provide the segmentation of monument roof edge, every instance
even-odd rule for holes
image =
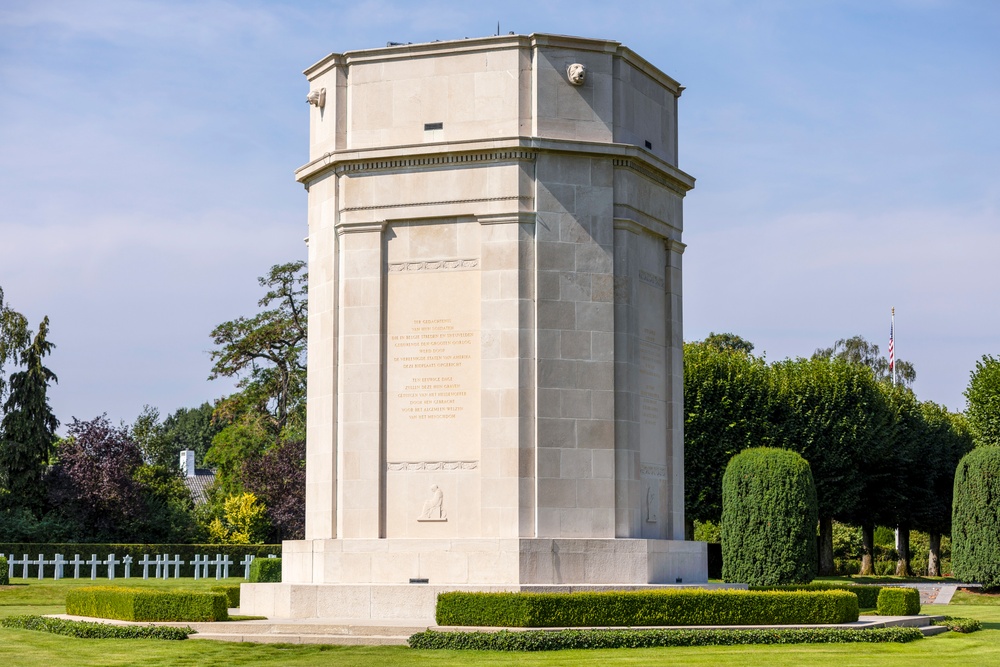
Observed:
[[[443,52],[470,51],[489,49],[495,49],[506,42],[507,48],[535,47],[540,46],[573,47],[612,53],[618,52],[624,48],[618,41],[545,33],[532,33],[530,34],[498,35],[427,42],[399,44],[347,51],[343,53],[331,53],[304,70],[303,74],[309,78],[317,76],[333,66],[341,66],[369,60],[394,59],[419,55],[430,55]]]
[[[633,50],[622,45],[618,50],[618,56],[629,62],[638,69],[669,89],[679,98],[685,88],[676,80],[651,63]]]

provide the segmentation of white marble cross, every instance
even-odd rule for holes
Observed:
[[[221,554],[216,554],[216,559],[208,561],[208,565],[215,565],[215,576],[216,580],[220,580],[221,568]],[[207,570],[206,572],[206,579],[207,577]]]
[[[115,557],[115,553],[111,553],[108,557],[104,562],[107,566],[107,577],[110,581],[115,579],[115,566],[120,563]]]
[[[180,567],[185,563],[180,557],[180,555],[175,555],[174,559],[170,559],[169,555],[164,557],[164,565],[163,578],[168,580],[170,566],[174,565],[174,578],[180,578]]]
[[[248,580],[250,573],[250,566],[255,558],[253,555],[247,554],[239,564],[244,566],[244,578]]]
[[[44,578],[44,566],[55,562],[44,559],[44,554],[39,554],[38,561],[37,560],[38,568],[38,579],[40,580]]]
[[[74,566],[74,579],[80,579],[80,566],[86,563],[82,560],[79,554],[74,554],[74,559],[68,563]]]
[[[10,554],[8,561],[8,571],[10,576],[14,576],[13,574],[15,566],[20,564],[22,562],[15,558],[15,554]]]
[[[131,565],[133,561],[133,557],[131,555],[127,555],[123,557],[122,562],[124,566],[124,578],[130,578],[130,573]]]
[[[221,556],[217,555],[216,579],[219,579],[219,569],[222,568],[222,578],[229,579],[229,569],[233,562],[228,555]]]
[[[154,563],[150,559],[148,554],[144,554],[142,558],[138,564],[143,566],[143,578],[144,580],[148,579],[149,570],[149,566]]]
[[[85,563],[91,566],[91,579],[94,580],[97,578],[97,566],[105,562],[98,558],[96,554],[92,554],[92,558]]]
[[[195,553],[194,560],[190,562],[194,567],[194,577],[197,581],[201,576],[201,567],[204,562],[205,578],[207,578],[208,561],[208,555],[202,556]]]
[[[154,578],[157,579],[161,578],[163,566],[164,557],[159,554],[157,554],[155,558],[155,571]]]
[[[28,577],[28,568],[30,564],[35,564],[35,561],[30,561],[28,554],[23,554],[23,559],[20,561],[23,566],[22,574],[22,578],[27,579]]]
[[[59,580],[63,578],[64,574],[64,566],[68,563],[62,554],[56,553],[52,562],[54,566],[54,579]]]

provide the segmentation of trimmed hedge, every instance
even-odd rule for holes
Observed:
[[[13,553],[19,560],[25,553],[34,560],[42,553],[46,560],[52,560],[57,552],[71,559],[75,553],[89,559],[93,553],[104,559],[113,552],[118,560],[129,554],[133,558],[132,577],[141,576],[141,567],[137,564],[145,554],[153,558],[158,554],[181,557],[185,562],[181,567],[181,576],[194,577],[194,566],[190,564],[195,555],[209,555],[214,558],[217,553],[227,555],[236,563],[230,566],[230,576],[243,576],[243,567],[238,564],[246,555],[252,555],[256,558],[265,558],[269,555],[281,555],[281,545],[254,545],[182,544],[127,544],[105,543],[0,543],[0,554],[7,556]],[[29,578],[37,577],[38,565],[30,565]],[[98,565],[98,576],[106,578],[106,566]],[[21,578],[22,566],[17,566],[11,574]],[[46,565],[46,578],[51,578],[53,565]],[[122,578],[123,566],[119,564],[116,569],[117,577]],[[85,566],[85,570],[89,579],[90,567]],[[210,571],[214,577],[215,567],[211,566]],[[67,568],[71,576],[73,568]]]
[[[249,583],[276,583],[281,582],[281,558],[258,558],[253,561],[250,566]]]
[[[1000,550],[1000,447],[977,447],[963,457],[956,468],[953,491],[952,542],[952,567],[954,575],[962,581],[977,581],[987,589],[1000,587],[1000,559],[996,558]]]
[[[831,624],[857,621],[859,613],[857,596],[846,591],[762,591],[685,589],[673,590],[561,593],[484,593],[450,592],[439,594],[436,610],[437,625],[446,626],[535,627],[739,625],[776,624]]]
[[[749,590],[784,590],[788,591],[795,590],[813,591],[828,590],[846,590],[857,595],[860,609],[876,609],[878,597],[882,587],[878,585],[866,585],[842,584],[823,582],[812,582],[808,584],[795,584],[772,586],[750,586]]]
[[[183,628],[156,626],[125,626],[83,621],[75,621],[32,615],[6,617],[0,621],[0,627],[38,631],[86,639],[147,639],[184,640],[194,631],[189,628]]]
[[[237,608],[240,606],[240,585],[227,585],[225,586],[214,586],[209,589],[211,592],[220,593],[226,596],[228,607]]]
[[[920,611],[920,599],[919,592],[916,588],[894,587],[881,588],[877,602],[877,613],[881,616],[905,616],[918,615]]]
[[[567,649],[594,649],[763,644],[844,643],[854,642],[879,643],[887,642],[905,643],[921,639],[923,634],[916,628],[892,627],[873,629],[754,629],[708,630],[653,629],[645,630],[621,629],[608,630],[600,629],[547,631],[543,630],[486,632],[443,632],[430,630],[412,635],[408,640],[409,647],[416,649],[482,650],[497,651],[545,651]]]
[[[0,555],[0,585],[9,585],[9,568],[7,560],[5,556]]]
[[[228,621],[227,598],[222,593],[175,591],[164,591],[135,588],[91,586],[75,589],[66,594],[66,614],[129,621]]]
[[[810,582],[816,575],[818,558],[817,553],[816,526],[818,521],[817,499],[813,477],[808,462],[795,452],[783,449],[760,447],[744,450],[732,457],[727,466],[722,480],[722,500],[721,541],[723,553],[723,580],[730,582],[741,582],[753,585],[772,585]]]
[[[978,631],[982,629],[982,623],[976,619],[964,618],[945,616],[944,619],[933,621],[932,625],[948,627],[949,630],[960,633],[969,633]]]

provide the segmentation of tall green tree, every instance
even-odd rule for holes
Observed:
[[[177,467],[180,451],[190,450],[195,452],[196,465],[202,465],[215,435],[221,431],[224,425],[213,417],[214,409],[211,403],[206,402],[195,408],[180,408],[160,422],[160,412],[147,404],[132,425],[132,433],[142,449],[144,459],[147,463],[172,469]]]
[[[972,448],[973,443],[964,415],[949,412],[945,407],[926,400],[920,404],[928,436],[927,457],[923,464],[924,483],[926,488],[925,499],[916,509],[914,516],[914,528],[927,532],[929,537],[928,576],[940,576],[941,550],[941,537],[952,532],[952,510],[955,472],[960,461]]]
[[[720,351],[728,351],[742,353],[748,355],[752,354],[754,347],[753,343],[735,334],[729,333],[719,333],[711,332],[703,342],[707,345]]]
[[[684,344],[685,484],[687,531],[693,537],[693,520],[719,522],[722,510],[722,479],[727,461],[744,449],[763,445],[770,441],[771,424],[766,417],[772,394],[768,368],[764,360],[751,356],[752,344],[730,334],[724,334],[725,340],[709,338],[701,342]],[[733,339],[737,339],[746,344],[736,344]]]
[[[820,524],[819,574],[833,574],[833,519],[851,513],[861,500],[865,482],[864,469],[882,439],[890,437],[891,419],[871,370],[839,359],[816,358],[781,361],[771,366],[777,393],[769,418],[775,426],[774,445],[797,452],[809,462],[815,480]]]
[[[307,322],[307,277],[305,263],[300,261],[271,267],[268,274],[259,278],[260,285],[269,289],[257,304],[264,310],[252,317],[241,317],[218,325],[211,333],[216,349],[210,353],[214,363],[210,379],[221,377],[238,377],[240,392],[222,401],[216,410],[221,416],[235,422],[241,413],[250,412],[266,420],[276,443],[289,423],[304,420]]]
[[[0,405],[4,402],[7,390],[5,377],[8,363],[15,362],[20,354],[28,344],[30,337],[27,319],[20,313],[14,310],[5,302],[3,290],[0,286]]]
[[[43,363],[43,358],[50,354],[55,345],[48,341],[49,321],[45,316],[31,344],[20,355],[20,362],[24,369],[10,376],[10,392],[4,405],[5,414],[0,424],[0,470],[9,494],[8,501],[33,509],[42,509],[46,494],[41,480],[56,440],[55,433],[58,422],[50,407],[47,394],[50,383],[57,382],[57,377]]]
[[[967,401],[966,413],[969,428],[977,446],[1000,446],[1000,360],[990,355],[984,355],[976,364],[976,368],[971,372],[969,383],[964,393]]]

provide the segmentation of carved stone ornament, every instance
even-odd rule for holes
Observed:
[[[573,85],[577,86],[581,86],[584,84],[586,76],[586,69],[585,65],[578,63],[572,63],[567,68],[567,74],[569,82]]]
[[[646,488],[645,509],[646,523],[657,523],[658,520],[657,511],[659,503],[659,497],[658,490],[651,485]]]
[[[430,486],[431,497],[424,502],[421,514],[417,520],[422,522],[431,521],[443,522],[447,520],[447,516],[443,508],[443,493],[437,484]]]
[[[326,92],[325,88],[319,88],[321,89],[311,91],[307,97],[307,102],[312,105],[322,109],[325,105]]]

